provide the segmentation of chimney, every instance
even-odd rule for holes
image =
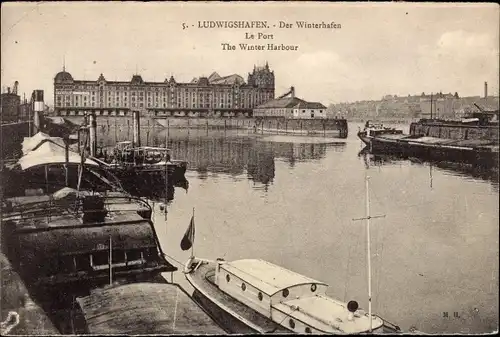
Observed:
[[[484,98],[487,98],[488,96],[488,87],[487,82],[484,82]]]
[[[10,95],[11,89],[9,86],[7,89],[7,93],[9,93]]]
[[[291,98],[295,98],[295,90],[293,86],[292,86],[290,91],[291,97]]]

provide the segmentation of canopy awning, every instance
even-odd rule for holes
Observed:
[[[38,133],[31,137],[24,137],[24,139],[22,143],[22,149],[23,155],[24,155],[31,151],[36,150],[39,146],[45,142],[49,141],[59,145],[64,148],[65,144],[62,138],[58,137],[51,137],[51,136],[47,134],[42,132],[38,132]]]
[[[19,159],[18,163],[21,167],[22,171],[36,166],[55,164],[66,164],[65,151],[64,147],[50,141],[46,141],[35,150],[29,152],[21,158]],[[72,151],[68,151],[68,163],[73,164],[81,164],[81,158],[79,154]],[[87,165],[98,166],[97,162],[87,158],[84,163]]]

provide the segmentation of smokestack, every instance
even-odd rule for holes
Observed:
[[[44,109],[44,96],[43,98],[44,91],[42,90],[34,90],[32,94],[33,107],[34,117],[33,115],[34,121],[34,133],[40,131],[40,124]]]
[[[484,98],[487,98],[488,96],[488,87],[487,82],[484,82]]]
[[[140,147],[140,112],[138,111],[133,111],[133,141],[134,147]]]
[[[89,134],[90,138],[90,155],[91,157],[95,157],[97,148],[97,144],[96,129],[97,125],[96,120],[96,116],[93,112],[90,116],[90,130]]]
[[[18,90],[18,88],[19,82],[17,81],[14,82],[13,93],[16,94],[17,94]]]

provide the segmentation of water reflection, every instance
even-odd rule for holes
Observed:
[[[300,137],[280,139],[257,136],[245,133],[231,132],[193,132],[175,133],[171,131],[167,138],[168,146],[172,151],[173,158],[179,158],[188,161],[188,170],[197,171],[199,179],[206,179],[210,173],[215,174],[223,173],[234,177],[238,177],[246,173],[248,179],[263,185],[267,189],[272,183],[275,177],[275,160],[281,160],[288,163],[291,169],[299,162],[308,161],[317,161],[325,158],[328,147],[334,147],[338,151],[342,151],[345,146],[345,143],[305,143]],[[154,138],[158,141],[165,138],[164,131]]]
[[[370,152],[368,147],[364,147],[357,155],[363,159],[366,168],[372,167],[391,166],[408,163],[424,166],[429,166],[430,174],[430,178],[432,178],[432,170],[435,169],[440,171],[446,175],[459,176],[468,179],[478,179],[491,182],[495,191],[499,191],[499,177],[498,173],[491,169],[487,169],[469,164],[465,163],[423,160],[416,158],[409,158],[401,159],[400,157],[384,154],[375,154]]]

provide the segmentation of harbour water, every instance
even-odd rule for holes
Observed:
[[[260,258],[330,284],[328,295],[345,301],[354,300],[367,309],[366,233],[364,221],[352,221],[365,216],[365,175],[370,176],[370,206],[372,215],[386,215],[371,221],[373,311],[405,330],[414,327],[425,333],[483,333],[498,330],[499,189],[497,176],[470,168],[376,157],[360,153],[363,147],[355,132],[362,124],[349,123],[350,135],[346,140],[330,138],[310,138],[279,135],[254,135],[245,131],[165,130],[153,135],[142,133],[143,144],[158,145],[167,142],[173,152],[171,157],[190,161],[186,175],[189,182],[189,189],[176,188],[174,199],[168,204],[166,216],[160,209],[161,200],[155,200],[155,225],[164,251],[177,261],[184,263],[192,252],[180,250],[180,242],[194,211],[196,227],[194,254],[199,257],[214,259],[220,257],[229,260],[248,258]],[[100,133],[105,145],[112,145],[116,133],[108,129]],[[182,273],[176,273],[173,279],[188,288]]]

